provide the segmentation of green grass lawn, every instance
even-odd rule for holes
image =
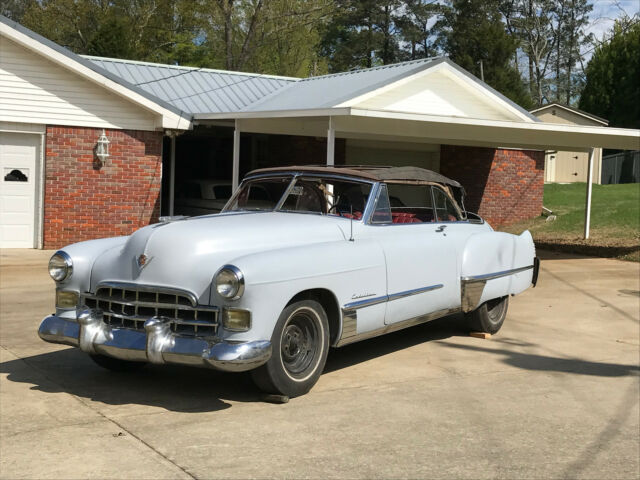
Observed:
[[[518,233],[525,229],[530,230],[536,242],[547,247],[589,254],[607,256],[630,260],[640,261],[640,184],[602,185],[593,185],[591,217],[591,231],[589,240],[583,240],[586,192],[586,183],[574,184],[547,184],[544,188],[544,206],[552,210],[556,217],[555,221],[549,221],[543,216],[503,228],[502,230]]]

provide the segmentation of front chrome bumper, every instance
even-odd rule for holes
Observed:
[[[237,372],[251,370],[267,362],[271,356],[271,341],[256,341],[240,343],[232,343],[219,340],[179,336],[172,333],[167,323],[159,318],[151,318],[144,323],[145,332],[122,328],[115,328],[105,324],[100,314],[94,311],[88,310],[78,316],[77,322],[52,315],[43,319],[38,332],[40,338],[48,342],[75,346],[88,353],[106,355],[124,360],[150,362],[157,364],[178,364],[213,368],[224,371]]]

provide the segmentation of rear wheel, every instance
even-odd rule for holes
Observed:
[[[292,303],[284,309],[277,322],[272,337],[272,356],[267,363],[251,372],[254,383],[262,390],[266,392],[294,397],[307,393],[317,381],[325,366],[329,344],[329,332],[327,315],[323,308],[318,302],[311,300],[306,300]]]
[[[469,327],[474,331],[478,331],[493,334],[497,333],[500,329],[506,317],[509,300],[509,296],[503,297],[487,301],[475,310],[466,315],[469,323]]]
[[[118,359],[116,358],[98,354],[90,354],[91,359],[98,365],[108,370],[116,372],[124,372],[137,370],[145,366],[147,364],[144,362],[137,362]]]

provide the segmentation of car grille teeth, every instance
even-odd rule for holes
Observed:
[[[97,287],[95,295],[88,293],[84,295],[82,299],[84,304],[91,309],[100,309],[103,313],[103,318],[105,323],[117,328],[126,328],[140,331],[144,331],[144,322],[153,317],[166,318],[173,333],[183,336],[191,336],[208,337],[216,335],[218,324],[217,318],[218,308],[198,305],[196,299],[189,292],[144,286],[135,287],[127,286],[110,285]]]

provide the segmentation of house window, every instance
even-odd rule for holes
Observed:
[[[4,181],[9,182],[28,182],[29,173],[29,169],[23,168],[24,169],[4,168]]]

